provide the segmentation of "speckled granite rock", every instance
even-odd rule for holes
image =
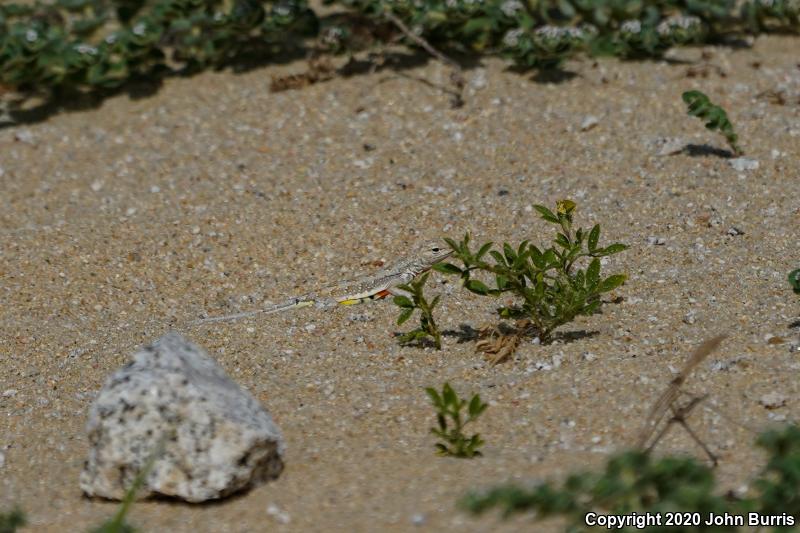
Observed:
[[[170,333],[135,354],[132,361],[109,378],[91,408],[87,430],[91,448],[80,479],[81,489],[88,495],[121,500],[126,489],[153,452],[163,441],[163,452],[158,455],[138,497],[142,498],[156,494],[197,502],[219,498],[277,477],[282,469],[283,440],[280,432],[265,409],[248,393],[231,380],[203,350],[176,333]]]

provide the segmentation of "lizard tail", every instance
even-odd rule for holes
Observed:
[[[222,316],[205,318],[194,321],[189,325],[199,325],[217,322],[230,321],[257,315],[268,311],[264,310],[256,310],[254,311],[246,312]]]
[[[279,304],[266,308],[252,311],[216,317],[212,317],[196,320],[189,325],[200,325],[217,322],[231,321],[254,316],[261,314],[271,314],[280,312],[289,309],[310,306],[314,304],[314,300],[302,300],[299,298],[294,298],[284,303]]]

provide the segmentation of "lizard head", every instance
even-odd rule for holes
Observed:
[[[441,241],[432,240],[434,241],[427,241],[420,246],[419,254],[419,258],[426,267],[429,267],[439,262],[452,254],[454,252],[448,246]]]

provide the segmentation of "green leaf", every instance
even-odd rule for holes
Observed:
[[[480,260],[489,250],[492,247],[493,243],[491,242],[487,242],[480,248],[475,256],[476,261]]]
[[[393,298],[393,303],[399,307],[412,309],[415,307],[413,302],[407,297],[402,295],[398,295]],[[408,292],[413,292],[412,290]]]
[[[598,287],[598,292],[608,292],[622,285],[626,281],[627,276],[623,274],[619,274],[610,276],[602,281]]]
[[[505,266],[507,264],[505,258],[500,252],[493,250],[492,250],[488,253],[496,260],[497,264]]]
[[[435,388],[430,387],[426,387],[424,390],[428,395],[434,405],[438,408],[442,407],[443,405],[442,399],[438,392]]]
[[[559,219],[546,207],[541,205],[533,205],[533,208],[538,211],[543,219],[549,222],[555,223],[559,223]]]
[[[462,274],[462,269],[452,264],[448,263],[438,263],[433,265],[432,269],[439,272],[444,274],[453,275],[453,274],[458,275]]]
[[[507,277],[498,274],[495,278],[496,284],[499,290],[502,291],[506,289],[509,281]]]
[[[432,301],[428,306],[430,311],[434,311],[433,310],[438,304],[440,300],[441,295],[436,295]]]
[[[571,247],[570,243],[566,236],[562,234],[558,233],[556,237],[554,241],[554,242],[560,246],[565,249],[570,249]]]
[[[442,392],[442,396],[445,406],[453,406],[458,404],[458,399],[456,394],[453,388],[447,382],[443,385]]]
[[[483,295],[487,295],[490,291],[489,287],[482,282],[478,280],[474,279],[470,279],[465,283],[465,287],[470,291],[477,294]]]
[[[800,294],[800,269],[797,269],[789,273],[788,278],[789,283],[793,287],[793,291]]]
[[[528,251],[532,262],[537,269],[541,269],[545,268],[546,264],[545,258],[541,252],[537,247],[533,246],[529,246]]]
[[[469,404],[468,409],[468,413],[470,418],[474,419],[478,417],[485,409],[488,405],[481,402],[480,396],[476,393],[472,398]]]
[[[598,223],[592,229],[589,234],[588,241],[588,249],[592,252],[596,250],[599,241],[600,231],[600,227]]]
[[[508,264],[513,264],[516,258],[516,254],[514,250],[508,243],[503,243],[503,252]]]
[[[412,308],[405,308],[400,314],[397,320],[397,325],[401,325],[405,322],[412,316],[414,309]]]
[[[594,258],[591,262],[586,272],[586,276],[587,284],[592,287],[596,286],[598,284],[600,277],[600,272],[601,266],[599,258]]]
[[[592,254],[597,257],[606,256],[618,253],[628,249],[629,246],[619,243],[615,243]]]
[[[445,236],[444,240],[452,250],[457,252],[461,251],[461,247],[459,243],[458,243],[452,239]]]

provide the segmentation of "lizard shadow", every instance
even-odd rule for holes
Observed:
[[[726,159],[734,158],[734,155],[731,151],[715,147],[705,144],[699,145],[690,143],[685,146],[682,151],[684,153],[691,157],[702,157],[713,156]]]
[[[448,337],[455,337],[457,340],[457,344],[461,344],[479,340],[480,336],[480,331],[468,324],[462,322],[457,330],[450,329],[442,331],[442,335]],[[596,330],[589,331],[585,330],[573,330],[575,331],[558,332],[553,334],[552,341],[558,341],[565,344],[583,339],[597,336],[600,332]],[[496,327],[502,335],[509,335],[518,332],[515,327],[504,322],[500,322]],[[524,337],[532,339],[537,337],[535,330],[529,330],[525,332]]]

